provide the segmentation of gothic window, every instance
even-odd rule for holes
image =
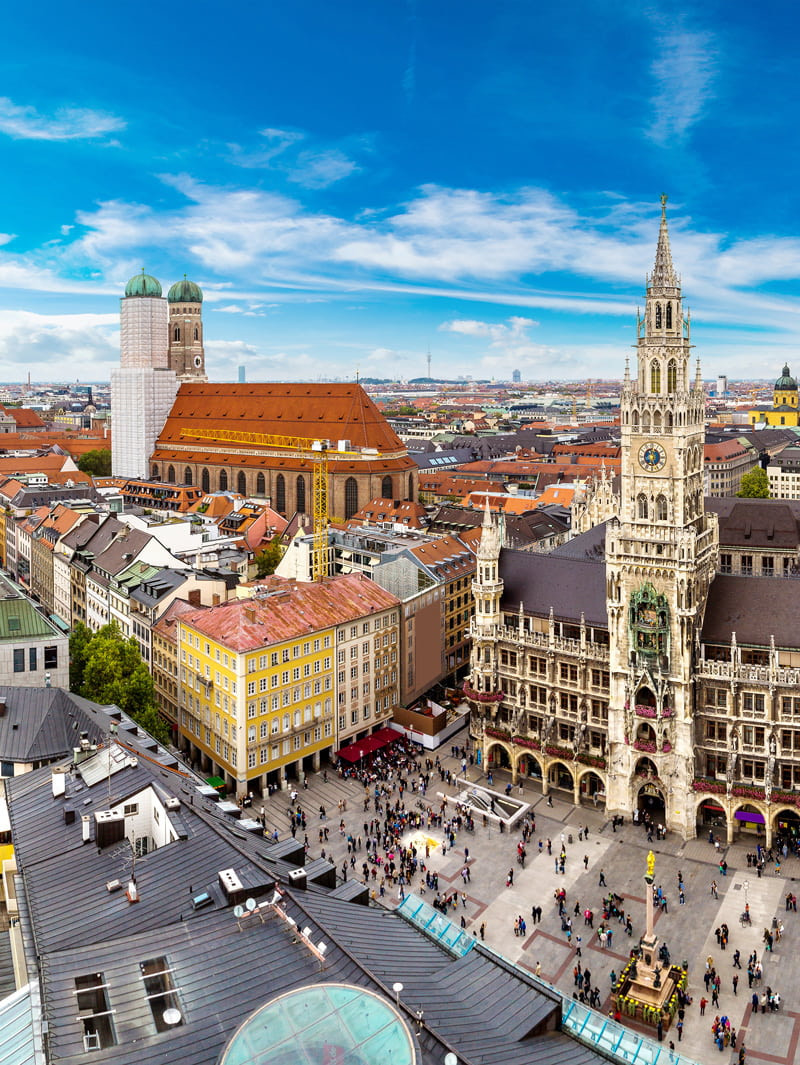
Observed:
[[[351,517],[358,511],[358,485],[356,479],[352,477],[348,477],[345,483],[345,520]]]
[[[201,489],[204,493],[208,493],[210,489],[210,478],[208,468],[203,468],[201,476]]]
[[[180,336],[180,327],[175,325],[173,337],[175,341],[180,341],[181,337]]]
[[[667,521],[667,501],[664,495],[658,495],[656,502],[656,519],[659,521]]]
[[[237,478],[237,492],[241,495],[247,495],[246,475],[244,471],[239,471]]]
[[[661,415],[659,411],[656,411],[653,416],[653,428],[654,432],[659,432],[661,428]]]
[[[672,329],[672,305],[669,301],[666,306],[666,329]]]
[[[668,411],[665,416],[665,427],[671,429],[672,429],[673,425],[673,415],[671,411]]]
[[[193,484],[193,480],[192,471],[190,467],[186,466],[184,470],[184,474],[183,481],[184,484],[190,486]]]
[[[257,476],[256,483],[256,495],[260,497],[264,497],[266,493],[265,484],[265,478],[263,473],[259,472]]]
[[[414,500],[414,481],[413,474],[409,474],[408,489],[408,493],[407,500],[413,502]]]
[[[194,331],[194,340],[197,341],[199,340],[199,328],[195,326]]]
[[[655,310],[655,328],[659,330],[662,326],[662,311],[660,303],[657,303]]]
[[[306,486],[305,479],[302,475],[298,475],[296,481],[296,511],[302,513],[306,513]]]
[[[382,488],[381,490],[382,498],[389,499],[393,498],[391,478],[387,476],[382,479]]]
[[[672,394],[677,390],[677,364],[675,360],[671,359],[668,364],[667,369],[667,393]]]
[[[646,433],[650,432],[650,417],[649,412],[645,411],[642,414],[642,431]]]
[[[646,494],[640,493],[637,498],[637,515],[639,519],[648,519],[648,504]]]
[[[174,484],[175,482],[175,470],[174,466],[170,465],[167,471],[167,482]]]
[[[286,510],[286,500],[285,479],[283,474],[279,473],[276,479],[276,487],[275,491],[276,499],[276,510],[280,513],[284,513]]]
[[[228,480],[227,471],[224,469],[220,471],[219,478],[219,491],[226,491],[228,487]]]
[[[159,479],[159,468],[157,465],[153,465],[151,475],[152,479],[157,480]]]
[[[632,420],[632,425],[634,429],[638,429],[639,423],[639,413],[637,409],[633,409],[631,416]]]
[[[651,364],[651,383],[650,390],[652,393],[659,394],[661,390],[661,368],[659,363],[655,358]]]

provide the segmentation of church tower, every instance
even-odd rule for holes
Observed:
[[[689,315],[683,314],[680,282],[672,263],[666,212],[666,196],[661,197],[662,214],[654,268],[647,280],[644,317],[637,316],[636,372],[633,378],[627,363],[620,404],[622,458],[620,514],[607,525],[606,551],[607,601],[610,636],[610,678],[609,735],[611,754],[607,809],[627,812],[651,804],[654,818],[685,835],[685,821],[693,816],[676,797],[690,792],[693,772],[693,736],[692,661],[719,549],[716,516],[704,514],[703,465],[705,430],[705,399],[699,361],[692,381]]]
[[[149,462],[158,435],[161,431],[174,401],[178,384],[176,376],[168,364],[168,321],[167,302],[163,297],[160,282],[143,271],[128,282],[121,304],[120,338],[121,342],[120,366],[111,372],[112,446],[112,471],[115,477],[147,478],[150,473]]]
[[[465,694],[475,701],[478,712],[473,714],[473,728],[480,734],[484,724],[484,715],[480,710],[488,704],[495,706],[502,700],[498,679],[498,636],[502,621],[501,605],[504,583],[499,574],[499,562],[503,539],[503,528],[501,515],[495,522],[491,514],[487,497],[481,536],[476,557],[476,571],[472,586],[475,608],[473,622],[470,683],[464,686]]]
[[[207,382],[203,341],[202,302],[203,296],[199,286],[184,276],[183,280],[176,282],[169,290],[167,298],[169,309],[169,351],[168,355],[169,367],[177,374],[179,381]]]

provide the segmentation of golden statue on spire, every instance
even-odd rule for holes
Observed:
[[[660,201],[662,208],[662,210],[665,209],[668,199],[668,195],[663,192],[660,196]]]
[[[651,848],[648,854],[647,858],[646,879],[651,882],[654,878],[655,856]]]

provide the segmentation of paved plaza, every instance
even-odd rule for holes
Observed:
[[[748,1060],[781,1063],[796,1062],[800,1022],[800,915],[784,910],[787,891],[799,893],[800,859],[789,856],[776,877],[770,862],[762,878],[746,865],[746,851],[755,849],[755,841],[732,845],[717,853],[705,838],[684,842],[672,834],[649,845],[643,828],[627,823],[614,832],[601,809],[568,805],[554,796],[552,808],[534,784],[526,783],[522,796],[515,786],[512,795],[530,803],[536,819],[524,869],[515,860],[522,821],[508,834],[476,817],[475,833],[462,831],[443,857],[441,830],[431,828],[415,834],[422,859],[426,839],[433,841],[427,866],[438,874],[441,893],[466,890],[466,905],[447,913],[457,924],[464,915],[468,931],[478,935],[483,924],[486,943],[532,973],[540,963],[542,977],[568,995],[573,995],[577,936],[581,936],[581,961],[602,993],[602,1011],[611,1006],[609,973],[620,970],[645,927],[645,858],[651,846],[656,856],[655,883],[667,896],[667,910],[656,913],[655,932],[668,945],[673,963],[689,962],[689,992],[694,1001],[687,1009],[681,1043],[673,1026],[667,1036],[681,1053],[701,1063],[736,1060],[736,1051],[719,1052],[712,1042],[711,1025],[716,1014],[728,1016],[746,1043]],[[340,872],[348,858],[346,835],[364,836],[364,822],[376,817],[373,807],[363,812],[363,786],[328,769],[326,782],[321,774],[313,774],[296,798],[306,815],[311,857],[319,856],[322,845]],[[611,891],[621,896],[634,924],[631,939],[614,919],[611,946],[602,950],[597,934],[602,898]],[[753,1012],[747,974],[747,957],[755,950],[764,970],[759,992],[768,985],[783,999],[780,1012]],[[287,836],[289,792],[279,792],[264,802],[266,827]],[[708,1005],[702,1018],[698,1002],[705,994],[703,975],[709,957],[722,978],[718,1009]],[[572,946],[562,930],[553,893],[561,887],[566,891],[567,911],[573,922]],[[785,934],[770,954],[761,938],[775,915],[784,922]],[[439,811],[438,792],[454,793],[433,772],[425,803]],[[444,767],[460,774],[460,760],[451,756],[449,744],[437,753]],[[718,947],[714,930],[725,922],[731,931],[727,951]],[[555,872],[554,862],[564,834],[567,857],[564,875]],[[494,789],[502,792],[510,776],[495,768]],[[362,848],[348,877],[360,878],[365,853]],[[752,915],[752,927],[739,925],[746,898]],[[514,936],[514,922],[521,915],[527,923],[524,937]],[[469,779],[486,785],[485,777],[476,765],[468,770]],[[584,925],[583,911],[589,907],[595,914],[594,931]],[[396,887],[380,901],[391,908],[399,902]],[[469,853],[470,881],[462,882],[466,847]],[[678,872],[683,876],[686,902],[679,905]],[[542,922],[532,924],[531,907],[542,906]],[[406,809],[416,809],[417,793],[406,792]],[[328,842],[318,843],[320,825],[328,827]],[[717,864],[723,857],[728,865],[727,876],[720,876]],[[537,848],[551,838],[553,857]],[[732,967],[735,950],[740,950],[742,970]],[[408,890],[418,893],[423,882],[418,876]],[[739,973],[738,994],[734,994],[731,977]],[[327,820],[320,822],[319,805],[326,806]],[[509,869],[514,869],[513,885],[505,886]],[[588,826],[588,837],[580,842],[578,832]],[[452,742],[466,742],[466,732]],[[718,899],[710,890],[716,880]]]

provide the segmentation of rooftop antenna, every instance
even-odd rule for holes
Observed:
[[[107,774],[109,808],[111,804],[111,776],[112,760],[111,751],[112,743],[118,732],[118,723],[115,721],[111,721],[109,727],[107,738],[107,764],[108,776]]]
[[[430,381],[431,378],[431,355],[430,348],[428,348],[427,355],[427,376]]]

